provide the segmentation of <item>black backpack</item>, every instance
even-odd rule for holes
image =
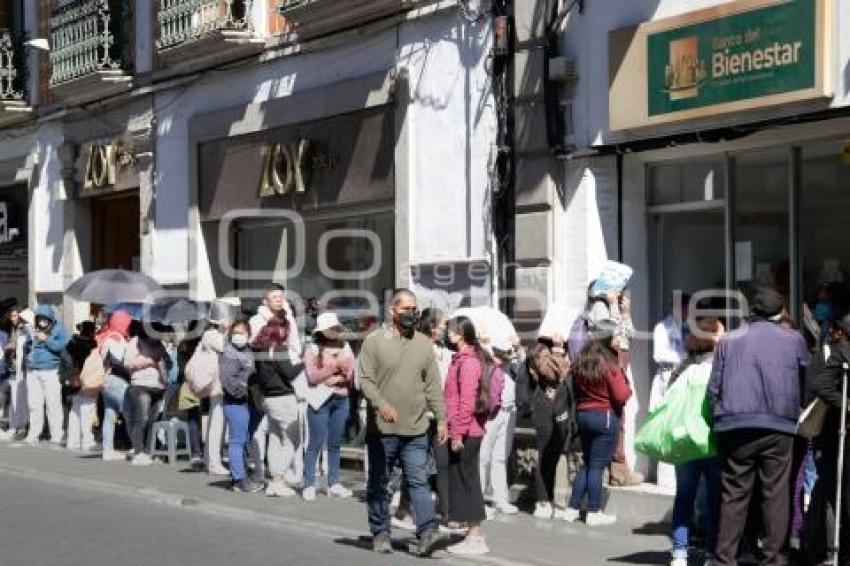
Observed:
[[[574,442],[578,437],[579,429],[578,423],[576,417],[576,402],[573,385],[572,375],[568,375],[558,384],[554,400],[554,415],[555,425],[559,430],[564,440],[564,453],[567,454],[571,453]]]
[[[66,348],[61,352],[58,373],[60,385],[64,387],[70,386],[74,378],[76,371],[74,359]]]

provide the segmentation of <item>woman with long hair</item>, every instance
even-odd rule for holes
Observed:
[[[583,458],[583,463],[576,476],[568,508],[564,512],[563,519],[571,522],[578,519],[583,500],[587,496],[587,510],[586,523],[590,526],[602,526],[616,523],[616,517],[602,512],[602,491],[604,470],[610,463],[617,445],[620,423],[625,405],[633,393],[618,361],[617,354],[611,345],[610,339],[589,341],[582,350],[573,371],[573,382]]]
[[[447,335],[449,343],[457,351],[449,368],[444,391],[450,447],[449,466],[449,519],[454,522],[468,524],[467,534],[463,541],[448,548],[450,554],[463,555],[480,555],[489,552],[481,526],[486,517],[479,470],[479,455],[488,417],[498,406],[503,384],[497,383],[493,369],[494,364],[490,355],[481,347],[472,320],[462,316],[449,321]]]
[[[11,307],[4,317],[0,329],[8,335],[8,341],[2,353],[9,372],[8,382],[9,388],[8,431],[0,432],[0,439],[4,440],[23,439],[26,434],[26,428],[28,421],[28,408],[24,361],[24,346],[30,331],[18,307]]]
[[[270,318],[266,324],[259,332],[251,344],[255,357],[255,373],[253,377],[263,397],[262,408],[268,420],[269,442],[267,454],[271,481],[266,488],[266,495],[272,497],[291,497],[296,493],[284,482],[284,473],[292,466],[300,440],[298,406],[293,382],[303,369],[303,363],[291,360],[288,346],[289,324],[285,317],[275,315]]]

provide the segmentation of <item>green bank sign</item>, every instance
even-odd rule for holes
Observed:
[[[784,2],[647,35],[647,61],[648,113],[649,117],[721,104],[810,89],[816,87],[818,50],[817,33],[817,0],[789,0]]]

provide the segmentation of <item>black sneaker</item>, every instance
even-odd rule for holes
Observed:
[[[380,534],[373,537],[373,551],[377,553],[384,554],[389,554],[393,553],[393,550],[391,540],[388,534]]]
[[[439,533],[438,529],[431,529],[422,535],[419,540],[418,552],[418,556],[422,558],[428,558],[436,551],[443,539]]]
[[[234,482],[232,487],[234,492],[251,493],[256,493],[262,491],[265,487],[263,483],[254,481],[246,478],[238,482]]]

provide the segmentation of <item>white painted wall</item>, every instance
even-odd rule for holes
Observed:
[[[30,275],[34,292],[39,293],[63,291],[63,260],[64,212],[65,203],[61,181],[62,167],[56,150],[64,142],[61,125],[54,123],[50,123],[40,126],[34,145],[30,146],[36,157],[39,171],[38,182],[32,192],[30,219],[30,253],[34,258],[35,273]],[[8,141],[0,145],[8,147],[14,143]]]
[[[410,239],[411,259],[484,257],[489,244],[486,202],[489,183],[488,163],[495,134],[495,120],[486,63],[490,42],[490,28],[485,22],[470,26],[452,10],[404,23],[398,30],[388,30],[343,47],[276,60],[260,66],[229,73],[215,72],[183,90],[157,95],[158,138],[156,149],[156,226],[154,232],[154,277],[165,283],[187,283],[189,279],[189,245],[195,247],[200,259],[207,253],[202,241],[190,242],[187,233],[198,234],[197,227],[188,228],[189,206],[189,160],[188,123],[194,115],[288,96],[360,76],[402,67],[409,71],[413,101],[409,109],[411,128],[410,160],[411,208]],[[201,259],[201,273],[209,269]]]
[[[410,262],[436,259],[483,258],[488,250],[488,221],[485,202],[489,185],[489,161],[496,130],[491,86],[485,65],[491,42],[490,27],[486,22],[471,25],[451,11],[439,16],[409,23],[402,28],[399,66],[408,67],[410,74],[412,103],[409,109],[411,121]]]

